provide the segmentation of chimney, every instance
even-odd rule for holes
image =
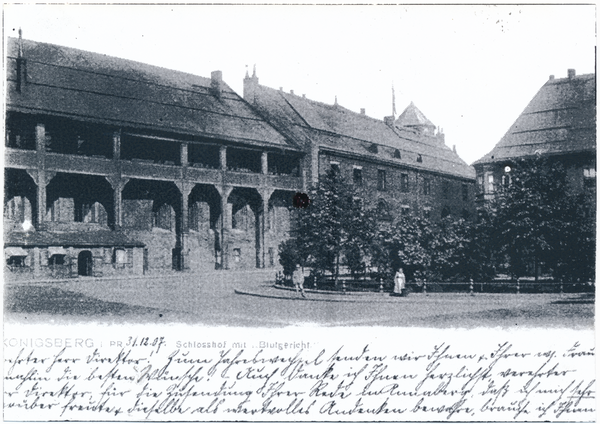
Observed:
[[[365,108],[361,108],[360,110],[360,114],[363,115],[367,114],[366,113]]]
[[[454,149],[452,149],[455,154],[457,153],[456,149],[456,145],[454,143],[453,148]]]
[[[294,95],[294,90],[290,90],[290,94]]]
[[[554,75],[550,75],[549,77],[549,81],[550,79],[551,81],[555,79],[555,76]]]
[[[222,75],[222,71],[214,71],[212,72],[211,73],[211,86],[210,90],[213,95],[218,98],[220,98],[222,93],[223,87]]]
[[[385,116],[384,119],[384,123],[388,126],[392,128],[394,127],[394,122],[395,120],[393,115],[391,116]]]
[[[441,144],[445,144],[445,135],[442,131],[438,131],[438,134],[437,132],[436,136],[438,140]]]
[[[306,94],[302,94],[302,98],[305,99],[306,99]]]
[[[19,33],[18,44],[18,50],[16,62],[17,84],[16,89],[18,93],[22,92],[23,87],[26,83],[27,78],[26,65],[26,59],[24,58],[23,47],[22,35],[22,31],[19,27],[18,35]]]
[[[254,66],[253,74],[251,78],[246,71],[246,76],[244,79],[243,96],[246,101],[250,103],[255,103],[257,92],[259,80],[256,74],[256,66]]]
[[[576,73],[575,69],[568,69],[568,77],[569,79],[573,79],[575,77]]]

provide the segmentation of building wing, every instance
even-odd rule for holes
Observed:
[[[571,70],[568,78],[556,79],[552,77],[545,83],[493,150],[477,161],[476,164],[500,161],[513,158],[531,156],[538,154],[547,154],[551,155],[595,151],[596,147],[596,89],[595,74],[590,74],[578,76]]]
[[[442,134],[425,133],[415,128],[372,118],[363,113],[356,113],[336,104],[330,105],[308,99],[304,97],[259,85],[256,79],[252,85],[252,78],[246,78],[247,87],[245,98],[257,108],[265,119],[272,123],[278,130],[301,143],[308,143],[311,139],[324,148],[365,156],[380,161],[387,161],[429,171],[465,178],[474,179],[475,170],[463,161],[454,150],[445,145]],[[425,118],[427,124],[433,126],[430,121]],[[410,109],[417,109],[411,104]]]
[[[212,137],[231,141],[293,148],[286,138],[267,123],[222,80],[220,72],[214,72],[212,79],[132,61],[61,46],[24,40],[20,47],[18,40],[10,38],[8,42],[7,67],[11,72],[8,76],[7,102],[11,110],[29,113],[39,113],[155,131],[162,131],[190,136]],[[20,48],[26,61],[26,81],[19,81],[15,64],[19,55]],[[15,89],[16,84],[22,84],[19,95]]]

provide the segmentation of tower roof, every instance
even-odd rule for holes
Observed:
[[[431,127],[435,128],[435,125],[415,106],[412,101],[409,105],[395,121],[395,125],[399,127]]]

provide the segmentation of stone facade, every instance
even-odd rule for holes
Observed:
[[[444,144],[443,135],[434,133],[429,122],[424,133],[416,121],[407,126],[373,119],[348,143],[348,130],[328,131],[309,125],[301,129],[277,115],[284,111],[281,104],[263,102],[264,87],[245,83],[244,100],[226,85],[219,70],[207,78],[49,44],[8,39],[7,105],[5,155],[5,272],[12,277],[57,278],[153,274],[177,271],[200,272],[218,269],[278,268],[278,244],[289,236],[293,195],[318,181],[319,176],[336,162],[349,180],[366,188],[367,201],[385,208],[391,219],[402,213],[422,213],[435,219],[447,214],[466,217],[473,213],[474,171]],[[361,117],[343,109],[342,116]]]

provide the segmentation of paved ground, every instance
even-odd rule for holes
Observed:
[[[292,325],[336,326],[341,325],[366,326],[436,327],[440,328],[461,327],[540,327],[593,328],[594,316],[594,296],[587,294],[479,294],[472,296],[465,294],[413,294],[404,298],[394,298],[381,293],[361,294],[326,294],[307,291],[305,299],[297,292],[272,287],[272,273],[257,272],[221,273],[120,280],[83,278],[59,282],[42,282],[22,284],[6,284],[5,289],[5,317],[6,321],[33,322],[76,322],[89,321],[114,323],[177,322],[211,325],[267,327],[280,327]]]

